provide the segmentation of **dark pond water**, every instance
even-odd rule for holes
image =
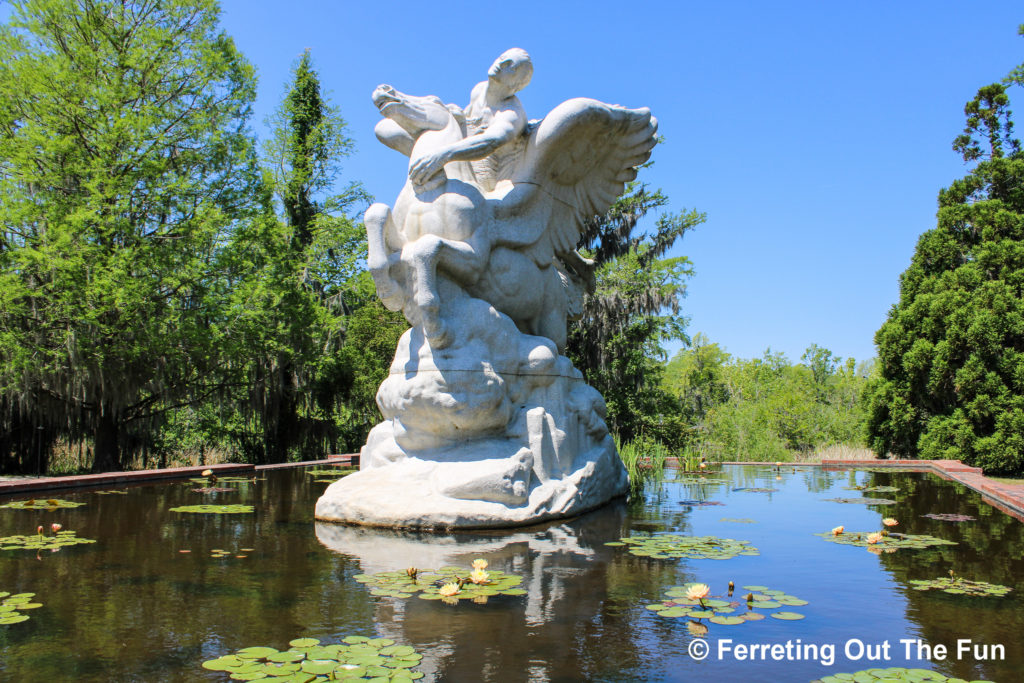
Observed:
[[[0,536],[32,533],[54,522],[98,542],[57,551],[0,550],[0,591],[37,593],[30,620],[0,627],[0,681],[217,681],[228,677],[200,669],[201,662],[257,644],[286,649],[290,640],[305,635],[333,643],[347,635],[387,637],[418,649],[427,681],[808,681],[825,675],[884,666],[920,667],[970,679],[1021,681],[1024,662],[1024,536],[1021,523],[990,507],[964,487],[923,473],[826,472],[815,468],[775,472],[769,467],[725,467],[720,482],[690,483],[669,480],[633,502],[621,501],[567,522],[505,532],[435,535],[364,530],[314,523],[313,504],[325,486],[301,470],[270,471],[255,483],[233,484],[237,493],[192,493],[195,484],[172,483],[125,489],[126,494],[62,493],[59,498],[87,503],[83,507],[51,511],[0,509]],[[707,624],[711,654],[704,662],[690,659],[688,619],[671,619],[644,608],[671,587],[699,580],[720,595],[730,581],[776,588],[810,602],[806,606],[786,608],[806,615],[802,621],[761,620],[736,626]],[[492,568],[521,575],[528,595],[492,597],[485,605],[372,596],[355,574],[469,563],[482,556]],[[640,532],[675,532],[749,540],[761,553],[727,560],[666,560],[638,557],[604,543]],[[847,530],[877,530],[883,517],[898,518],[901,532],[946,537],[959,545],[875,555],[862,548],[833,544],[813,535],[843,524]],[[959,576],[1012,586],[1007,598],[979,598],[911,590],[908,581],[945,576],[951,568]],[[794,661],[738,661],[730,654],[717,658],[723,638],[735,644],[815,644],[820,654]],[[250,504],[256,512],[242,515],[196,515],[168,511],[174,506],[207,502]],[[864,494],[898,501],[885,507],[823,501],[862,495],[844,488],[853,485],[897,486],[898,492]],[[946,660],[921,658],[915,647],[908,656],[901,638],[949,648]],[[857,641],[874,650],[889,642],[888,660],[850,660],[861,652]],[[980,659],[981,651],[957,655],[958,638],[990,648],[989,655],[1003,659]],[[957,523],[922,517],[928,513],[959,513],[977,520]],[[829,643],[835,647],[834,663],[822,664]],[[692,506],[686,500],[715,501],[724,505]],[[226,558],[212,558],[212,549],[232,551]],[[740,488],[773,488],[775,492],[750,492]]]

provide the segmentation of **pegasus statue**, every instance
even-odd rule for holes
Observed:
[[[372,97],[383,118],[376,131],[379,140],[410,158],[408,175],[393,207],[377,202],[366,211],[369,268],[384,306],[403,313],[411,327],[401,338],[390,372],[376,396],[385,420],[373,429],[362,451],[361,471],[331,485],[316,505],[317,519],[357,524],[433,529],[513,526],[581,513],[625,492],[629,484],[604,421],[605,403],[564,356],[567,320],[579,316],[583,294],[594,287],[593,263],[575,250],[588,219],[606,212],[654,148],[657,124],[648,109],[628,109],[583,98],[565,101],[540,121],[527,121],[515,93],[528,81],[533,69],[525,52],[514,48],[498,58],[464,110],[432,96],[416,97],[381,84]]]

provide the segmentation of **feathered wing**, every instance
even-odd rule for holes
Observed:
[[[585,98],[575,98],[561,104],[531,130],[522,161],[512,180],[513,184],[528,183],[540,186],[554,201],[546,233],[555,254],[561,256],[574,251],[587,219],[607,211],[624,189],[625,184],[636,177],[636,167],[647,160],[656,142],[657,123],[648,109],[628,109]]]

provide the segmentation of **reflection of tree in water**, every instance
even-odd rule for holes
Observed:
[[[880,509],[881,515],[899,520],[898,531],[910,534],[926,534],[957,541],[958,545],[880,555],[882,567],[892,574],[908,603],[907,618],[919,626],[921,641],[946,645],[950,653],[945,662],[934,661],[936,669],[948,675],[971,680],[979,678],[998,681],[1020,680],[1019,667],[1024,655],[1024,524],[985,503],[980,495],[957,482],[946,481],[927,473],[873,473],[870,486],[887,485],[900,487],[899,493],[885,495],[898,500],[898,504]],[[906,584],[911,579],[932,579],[948,575],[949,570],[965,578],[1009,586],[1014,589],[1006,598],[978,598],[912,590]],[[966,638],[977,644],[1005,644],[1005,661],[978,662],[970,652],[961,663],[956,660],[956,641]],[[931,512],[965,514],[977,517],[977,521],[957,523],[936,520],[921,516]]]
[[[486,558],[490,568],[521,575],[526,596],[493,596],[485,606],[461,601],[456,607],[416,598],[401,600],[386,598],[375,601],[375,620],[382,635],[413,645],[426,655],[421,669],[443,680],[524,681],[546,680],[557,681],[593,680],[597,678],[648,679],[661,667],[671,667],[672,653],[685,657],[685,623],[657,623],[641,605],[656,599],[666,587],[685,582],[681,564],[635,557],[603,543],[627,535],[648,522],[653,526],[679,529],[686,517],[679,512],[669,520],[631,518],[629,505],[622,500],[569,522],[501,532],[465,532],[435,535],[410,532],[356,530],[318,523],[316,530],[321,542],[333,550],[358,556],[365,572],[396,570],[411,566],[434,568],[448,564],[468,567],[477,556]]]
[[[238,493],[206,495],[193,493],[194,484],[171,483],[130,488],[125,496],[100,496],[84,491],[65,496],[88,503],[71,514],[38,513],[98,543],[44,554],[39,562],[30,554],[9,557],[0,564],[0,590],[37,592],[45,606],[33,615],[34,630],[0,628],[0,680],[105,680],[192,681],[203,679],[200,662],[253,644],[286,648],[289,640],[310,633],[326,639],[325,623],[349,633],[373,630],[373,614],[363,595],[346,587],[347,577],[359,572],[352,559],[318,550],[311,536],[312,504],[318,489],[302,471],[278,472],[268,481],[238,484]],[[184,515],[166,511],[170,507],[204,502],[253,504],[255,515]],[[210,549],[236,550],[256,548],[245,558],[210,559]],[[29,517],[0,516],[0,537]]]

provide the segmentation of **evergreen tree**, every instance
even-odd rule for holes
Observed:
[[[1018,472],[1024,470],[1024,154],[1013,136],[1008,96],[1004,84],[985,85],[966,106],[967,126],[953,144],[967,162],[977,162],[970,174],[940,192],[937,227],[921,235],[910,265],[900,278],[900,298],[876,334],[880,374],[868,393],[868,430],[872,448],[880,454],[936,459],[955,458],[992,472]]]
[[[215,0],[13,0],[10,22],[0,29],[0,432],[0,467],[23,469],[45,451],[56,437],[90,438],[95,449],[94,470],[121,469],[125,452],[139,443],[164,410],[196,401],[211,392],[221,333],[219,251],[228,234],[251,215],[258,180],[245,125],[254,92],[253,71],[218,26]]]
[[[346,405],[357,379],[348,364],[351,353],[343,351],[350,316],[357,307],[370,305],[360,274],[365,268],[365,230],[346,215],[367,197],[357,182],[348,184],[341,193],[331,194],[340,170],[340,162],[353,148],[338,110],[328,103],[308,51],[298,60],[281,106],[270,120],[271,134],[264,148],[265,178],[275,197],[282,218],[267,215],[262,230],[239,236],[234,245],[240,263],[253,263],[250,274],[235,290],[236,309],[249,320],[240,356],[248,359],[243,383],[248,392],[240,399],[250,427],[234,432],[248,458],[257,462],[282,462],[297,454],[319,458],[325,450],[352,449],[348,436],[369,430],[372,421],[361,430],[351,424],[356,413],[360,424],[368,419],[363,409]],[[386,369],[386,359],[377,362]]]

